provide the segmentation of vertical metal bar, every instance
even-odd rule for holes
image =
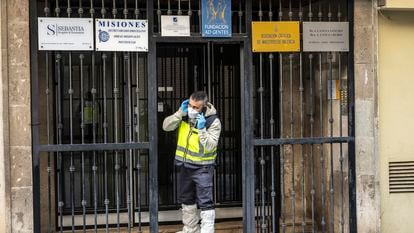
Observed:
[[[167,15],[171,15],[172,13],[171,6],[171,2],[170,1],[172,0],[168,0],[167,13]]]
[[[242,1],[240,0],[239,3],[239,9],[238,14],[239,20],[238,24],[239,26],[238,31],[239,29],[239,34],[242,34],[242,19],[243,15],[242,6]]]
[[[33,231],[36,233],[40,233],[41,227],[41,223],[40,180],[40,154],[38,150],[39,140],[39,91],[38,69],[37,36],[37,30],[30,30],[30,58],[31,64],[30,68],[31,86],[31,108],[32,134],[33,156],[32,164],[33,188],[33,225],[34,223]],[[37,28],[37,1],[29,3],[29,22],[30,28]]]
[[[281,202],[280,210],[281,208],[281,214],[282,232],[285,233],[286,231],[286,227],[285,204],[285,190],[284,183],[285,185],[284,178],[285,174],[284,165],[284,147],[282,144],[280,147],[280,177],[281,195],[281,199],[280,204]],[[284,121],[283,116],[284,118],[283,111],[283,94],[284,90],[283,79],[283,54],[279,52],[279,115],[279,129],[280,133],[279,137],[282,138],[284,137]],[[279,21],[283,21],[283,13],[282,2],[283,1],[279,0],[279,11],[278,13]]]
[[[290,52],[289,57],[289,87],[290,109],[290,137],[294,139],[294,132],[293,99],[293,62],[294,54]],[[292,189],[291,195],[292,201],[292,232],[295,232],[295,210],[296,212],[295,204],[296,200],[295,183],[295,154],[294,145],[290,145],[291,147],[291,173],[291,179],[292,185],[291,183]],[[294,20],[293,19],[292,2],[293,1],[289,0],[289,9],[288,16],[290,21]]]
[[[106,75],[107,69],[106,65],[107,61],[107,55],[104,51],[102,54],[102,84],[103,106],[103,121],[102,125],[103,131],[103,143],[108,143],[108,131],[107,108],[107,79]],[[108,152],[104,150],[104,194],[105,216],[105,232],[108,233],[109,231],[109,204],[110,204],[108,192]],[[105,18],[107,12],[105,6],[105,1],[103,0],[101,2],[101,12],[102,18]]]
[[[85,130],[84,107],[85,106],[84,97],[83,92],[84,94],[84,82],[83,65],[84,55],[80,53],[79,57],[80,61],[80,92],[81,104],[80,102],[81,110],[81,143],[84,144],[85,142]],[[81,169],[82,189],[82,203],[81,201],[82,206],[83,228],[83,232],[87,231],[86,230],[86,210],[85,189],[85,152],[81,152],[82,167]]]
[[[46,73],[47,87],[46,91],[47,117],[47,137],[48,145],[52,143],[50,132],[51,124],[50,117],[51,119],[50,113],[50,109],[49,104],[51,103],[50,99],[51,89],[50,91],[49,63],[49,57],[50,55],[48,51],[46,54],[46,68],[45,66]],[[47,166],[48,180],[48,232],[52,232],[52,213],[51,187],[52,183],[51,179],[52,175],[52,157],[50,157],[54,154],[52,152],[48,152]]]
[[[85,104],[84,99],[84,81],[83,64],[84,56],[82,53],[79,55],[80,63],[80,92],[81,104],[80,102],[81,110],[81,143],[84,144],[85,142],[85,129],[84,108]],[[83,232],[86,232],[86,210],[85,189],[85,152],[81,152],[81,165],[82,163],[81,171],[82,189],[81,187],[82,196],[82,200],[81,202],[82,208],[83,228]],[[83,13],[82,0],[79,0],[79,6],[78,11],[79,17],[82,17]]]
[[[46,92],[45,90],[46,98],[46,116],[47,138],[47,143],[50,144],[52,143],[51,138],[50,132],[51,122],[50,117],[51,119],[50,112],[50,95],[51,93],[50,88],[49,65],[49,61],[50,53],[46,51],[45,56],[45,66]],[[47,164],[47,169],[48,179],[47,183],[48,197],[48,223],[47,232],[52,232],[52,215],[51,186],[52,181],[51,180],[52,172],[51,161],[51,157],[52,153],[48,151]],[[44,10],[44,15],[45,17],[49,17],[50,10],[48,2],[48,0],[45,0],[44,7],[43,12]],[[35,77],[38,78],[37,74]]]
[[[98,113],[94,110],[98,108],[98,107],[96,103],[96,94],[97,90],[96,85],[95,56],[95,53],[96,52],[92,51],[91,55],[91,59],[92,85],[91,91],[92,97],[92,121],[93,139],[92,143],[96,144],[97,131],[96,133],[97,127],[96,129],[97,124],[96,120],[97,118],[98,117],[94,115]],[[93,185],[94,207],[94,232],[96,233],[97,231],[97,220],[98,198],[98,194],[97,187],[98,183],[97,170],[97,164],[96,151],[93,151],[93,168],[92,166],[93,174]],[[94,4],[94,0],[91,0],[90,3],[90,11],[89,9],[90,16],[93,20],[95,13]]]
[[[102,75],[103,79],[102,81],[103,85],[103,132],[104,135],[103,142],[106,143],[108,142],[108,130],[107,109],[107,91],[106,82],[107,84],[106,75],[106,69],[107,54],[103,52],[102,57],[102,63],[103,71]],[[104,203],[105,207],[105,215],[106,233],[108,233],[109,223],[109,216],[108,218],[109,210],[109,206],[108,185],[108,168],[107,164],[108,156],[108,152],[104,150],[104,191],[105,199]]]
[[[191,1],[193,0],[189,0],[188,3],[188,10],[187,15],[188,15],[190,19],[189,18],[190,22],[190,25],[192,25],[192,16],[193,14],[191,6]]]
[[[199,24],[199,34],[202,35],[202,18],[201,13],[202,3],[201,1],[203,0],[199,0],[199,4],[198,15],[199,20],[198,18]]]
[[[308,56],[309,60],[309,84],[310,82],[309,86],[310,92],[309,90],[310,110],[310,137],[314,137],[314,124],[315,120],[314,118],[315,114],[314,93],[314,79],[313,60],[314,56],[311,52]],[[314,157],[314,145],[312,144],[310,145],[311,169],[311,188],[310,192],[311,198],[311,204],[312,226],[312,233],[315,233],[316,229],[314,228],[316,227],[315,222],[315,190]],[[312,1],[313,0],[309,0],[309,5],[308,20],[311,21],[313,20]]]
[[[214,72],[212,62],[212,56],[213,52],[212,50],[212,46],[211,42],[208,42],[207,47],[207,82],[208,86],[207,89],[211,99],[213,98],[213,94],[212,85],[211,86],[212,81],[211,74]]]
[[[158,133],[157,118],[157,75],[156,64],[157,60],[156,55],[156,42],[154,39],[149,41],[149,47],[147,63],[147,70],[152,72],[148,72],[148,113],[149,135],[150,148],[149,151],[149,196],[150,202],[149,206],[150,218],[150,233],[157,233],[158,231],[158,159],[158,138],[157,131]],[[153,14],[148,14],[148,24],[150,29],[154,25],[154,21]],[[147,3],[147,12],[153,12],[153,0],[149,0]],[[152,30],[149,30],[149,38],[152,38],[153,32]]]
[[[157,9],[158,25],[158,33],[161,33],[161,17],[162,13],[161,9],[160,0],[157,0]]]
[[[72,84],[73,84],[72,63],[72,52],[69,52],[68,56],[69,62],[69,87],[68,91],[69,97],[69,121],[70,127],[69,125],[70,133],[70,142],[71,146],[74,142],[73,127],[73,96],[74,92]],[[72,228],[72,232],[75,232],[75,205],[74,188],[75,190],[74,181],[74,174],[76,169],[75,166],[74,161],[73,152],[70,152],[70,191],[71,206]],[[67,17],[70,18],[72,13],[72,9],[70,4],[70,0],[68,0],[67,3]]]
[[[60,16],[60,12],[61,10],[59,6],[59,0],[55,0],[55,6],[54,13],[55,11],[55,16],[58,17]]]
[[[129,143],[133,143],[133,139],[132,132],[133,134],[132,121],[132,95],[131,64],[131,57],[129,52],[124,54],[124,59],[126,63],[126,69],[127,89],[127,93],[128,97],[125,105],[128,107],[127,111],[128,115],[126,118],[126,131],[128,132],[127,139]],[[133,160],[133,153],[132,149],[129,149],[127,159],[127,169],[126,173],[127,179],[126,189],[127,195],[128,222],[128,232],[131,232],[131,226],[133,210],[131,196],[132,198],[131,191],[132,193],[133,183],[132,176],[133,176],[131,167],[133,163],[132,158]],[[124,18],[127,19],[128,17],[128,9],[127,0],[124,0]]]
[[[270,149],[271,151],[271,232],[276,233],[277,229],[276,218],[276,201],[275,180],[275,172],[276,174],[275,165],[275,153],[273,145]],[[269,57],[269,69],[270,103],[270,117],[269,121],[270,127],[270,137],[272,140],[275,136],[274,106],[273,73],[274,54],[270,52]],[[272,0],[269,0],[269,21],[273,20]]]
[[[241,86],[243,94],[242,97],[242,103],[248,103],[241,105],[242,111],[242,136],[243,134],[242,141],[243,149],[242,154],[243,192],[243,202],[244,232],[254,232],[254,220],[255,218],[254,213],[255,207],[254,198],[255,191],[254,182],[255,178],[254,167],[254,149],[252,145],[253,133],[253,115],[252,106],[253,106],[252,91],[253,72],[252,51],[251,44],[252,46],[251,38],[247,37],[244,42],[242,61],[242,71],[243,73]],[[245,18],[246,22],[246,33],[250,35],[252,31],[251,25],[252,19],[252,1],[245,1],[246,11]]]
[[[139,74],[139,53],[136,53],[135,58],[135,62],[136,62],[135,66],[136,76],[136,131],[136,142],[140,142],[140,97]],[[136,203],[137,201],[138,221],[138,233],[142,232],[141,221],[141,166],[141,154],[139,150],[136,151],[137,155],[136,169],[137,171],[137,187],[136,185],[137,198]],[[138,0],[135,0],[135,18],[139,20],[139,13],[140,15],[139,9]],[[159,0],[158,1],[158,9],[160,9],[159,6]],[[135,211],[133,212],[134,216],[135,216]],[[157,15],[159,11],[157,11]]]
[[[275,165],[275,153],[273,145],[271,148],[271,206],[272,204],[271,211],[272,225],[271,229],[272,233],[276,232],[277,223],[276,225],[276,201],[275,180],[275,172],[276,174]],[[275,135],[274,129],[275,125],[274,114],[274,105],[273,74],[273,62],[274,57],[273,53],[269,53],[269,71],[270,69],[269,76],[270,82],[269,87],[270,85],[270,121],[269,119],[270,127],[270,138],[273,139]]]
[[[62,144],[63,131],[62,112],[62,105],[61,107],[62,99],[62,92],[61,94],[62,89],[61,66],[61,60],[62,58],[60,53],[57,53],[56,56],[55,65],[57,84],[56,98],[57,106],[57,128],[58,134],[57,143]],[[62,156],[61,152],[58,152],[58,173],[59,171],[57,185],[58,183],[58,204],[60,223],[60,232],[63,232],[63,208],[64,204],[63,199],[63,174],[64,172],[62,166]]]
[[[118,128],[119,124],[118,113],[119,115],[118,96],[119,92],[118,83],[118,56],[117,52],[114,52],[113,55],[113,95],[114,129],[114,142],[117,143],[119,142],[119,130]],[[116,224],[118,233],[120,232],[120,175],[120,171],[119,171],[121,167],[119,159],[119,151],[115,150],[115,189],[116,195],[115,193],[116,199],[116,217],[117,221]],[[117,16],[116,0],[112,0],[112,17],[115,19]]]
[[[119,130],[118,128],[119,124],[118,113],[119,115],[118,97],[119,93],[118,82],[118,63],[117,65],[118,59],[117,52],[114,52],[113,57],[113,95],[114,117],[114,142],[117,143],[119,142]],[[120,200],[121,202],[120,191],[121,187],[120,186],[120,172],[121,166],[119,158],[119,151],[115,150],[115,180],[116,198],[116,202],[117,224],[117,230],[119,233],[120,227]]]
[[[329,93],[329,120],[330,134],[329,132],[331,139],[333,136],[333,125],[334,121],[333,116],[333,99],[332,86],[334,85],[333,80],[333,58],[334,54],[331,52],[329,53],[328,54],[328,62],[329,66],[328,70],[330,86]],[[330,182],[329,186],[330,204],[330,232],[334,232],[334,189],[333,162],[333,145],[331,142],[329,146],[330,148]],[[330,22],[332,19],[331,2],[329,2],[328,5],[328,21]]]
[[[56,119],[57,119],[56,128],[58,133],[57,138],[57,143],[60,144],[62,143],[62,131],[63,127],[62,123],[61,102],[61,79],[60,64],[61,54],[57,53],[55,56],[55,70],[57,82],[56,94],[56,98],[55,100],[57,104]],[[62,190],[63,180],[62,161],[61,154],[59,151],[57,154],[57,169],[58,173],[57,177],[58,193],[58,207],[60,222],[60,232],[63,232],[63,211]],[[59,17],[60,11],[59,5],[59,1],[56,0],[56,6],[54,10],[56,17]]]
[[[354,77],[354,30],[353,32],[354,24],[354,0],[347,0],[347,10],[349,25],[349,46],[350,50],[348,54],[348,135],[353,139],[355,139],[355,116]],[[349,195],[349,226],[350,232],[357,232],[356,189],[355,156],[355,140],[353,140],[352,139],[348,146],[349,155],[348,158],[348,173]]]
[[[131,75],[130,71],[131,66],[130,59],[130,53],[126,51],[123,55],[123,67],[124,75],[123,73],[124,91],[123,93],[124,97],[124,101],[123,108],[125,129],[124,127],[125,141],[128,142],[132,142],[132,113],[131,104],[132,100],[131,91]],[[126,185],[125,183],[126,191],[127,217],[128,221],[127,224],[127,228],[128,232],[131,232],[132,214],[131,198],[132,184],[131,166],[132,164],[132,149],[127,150],[129,151],[124,151],[126,155],[125,157],[126,163],[127,168],[125,172],[126,180]],[[124,19],[128,19],[128,7],[127,0],[124,0],[124,4],[123,13]],[[127,95],[125,98],[125,94]]]
[[[294,139],[294,126],[293,105],[293,55],[294,57],[293,53],[289,54],[289,87],[290,109],[290,137]],[[291,154],[292,152],[291,159],[291,166],[292,166],[291,170],[292,174],[291,173],[292,191],[291,193],[292,197],[292,232],[295,232],[295,204],[296,200],[295,183],[295,153],[294,146],[292,143],[291,148]]]
[[[101,13],[103,19],[104,17],[105,19],[106,15],[107,12],[104,4],[105,0],[102,0],[101,5]]]
[[[136,114],[136,124],[135,128],[136,136],[136,142],[140,142],[140,129],[139,131],[140,123],[140,109],[139,100],[140,96],[139,81],[139,53],[135,53],[135,59],[136,65],[135,63],[136,81],[136,110],[135,108]],[[137,175],[137,184],[135,188],[137,197],[136,204],[137,202],[138,220],[138,232],[140,233],[142,232],[141,225],[141,174],[140,151],[138,150],[136,151],[137,155],[136,167]],[[138,2],[138,0],[135,0],[135,19],[139,19],[140,12]],[[135,205],[133,205],[133,213],[132,213],[135,220]],[[159,0],[158,1],[158,9],[160,9],[159,4]],[[161,13],[159,10],[156,14]]]
[[[133,132],[132,123],[133,125],[132,118],[132,93],[131,72],[130,74],[131,68],[130,53],[128,53],[126,58],[127,66],[127,72],[128,102],[128,106],[127,104],[128,110],[127,125],[128,131],[127,140],[131,143],[133,142],[133,138],[132,134]],[[131,229],[132,216],[133,212],[133,207],[131,206],[132,202],[132,194],[131,196],[133,186],[132,173],[133,172],[131,168],[132,168],[133,160],[132,162],[133,156],[133,152],[131,148],[128,152],[127,161],[128,165],[127,166],[127,178],[128,184],[126,185],[127,187],[127,198],[128,212],[129,210],[128,216],[129,220],[128,227],[128,231],[132,230]]]
[[[299,69],[300,67],[299,73],[300,85],[299,83],[300,103],[300,138],[304,138],[304,95],[303,72],[303,55],[301,51],[299,54]],[[301,225],[302,229],[302,233],[305,233],[306,216],[305,197],[305,147],[302,143],[301,148],[301,189],[302,219],[302,223]],[[300,0],[299,3],[299,15],[298,13],[300,25],[303,21],[303,15],[302,0]]]
[[[324,233],[326,228],[325,215],[325,186],[324,182],[325,178],[324,179],[325,171],[324,173],[325,167],[324,154],[323,149],[324,145],[320,143],[320,160],[321,168],[320,172],[321,182],[321,202],[322,206],[321,213],[321,223],[322,233]],[[319,104],[320,111],[319,112],[320,136],[323,137],[323,128],[324,130],[323,123],[323,99],[322,74],[323,70],[322,69],[322,53],[320,52],[318,53],[319,61],[319,99],[320,99]],[[319,21],[322,21],[323,19],[322,7],[322,3],[320,3],[318,7],[318,15]]]
[[[177,14],[180,15],[182,15],[181,4],[181,0],[178,0],[178,10]]]
[[[218,66],[217,70],[219,70],[219,74],[214,76],[215,80],[214,79],[214,84],[217,95],[213,98],[220,100],[219,107],[219,112],[221,112],[225,117],[226,115],[226,111],[224,110],[224,106],[226,106],[226,102],[225,97],[224,88],[219,89],[218,87],[220,86],[224,87],[225,85],[225,77],[229,77],[226,73],[223,60],[224,49],[222,45],[219,48],[219,53]],[[231,164],[230,163],[230,159],[228,155],[225,150],[224,163],[225,164],[229,164],[229,169],[227,169],[224,165],[223,170],[223,174],[228,174],[231,172],[230,169]],[[228,178],[224,176],[224,182],[229,184],[230,185],[231,185],[229,176]],[[227,128],[227,123],[228,122],[224,121],[222,123],[221,122],[223,130]],[[229,192],[225,189],[223,195],[224,193],[224,198],[229,195]],[[223,148],[224,150],[227,148]]]
[[[266,232],[266,227],[267,229],[266,222],[265,209],[266,205],[265,198],[265,166],[266,162],[264,156],[264,148],[260,146],[260,182],[261,180],[260,187],[260,203],[261,201],[260,210],[261,220],[260,225],[260,229],[262,233]],[[263,139],[264,137],[264,105],[263,94],[264,90],[263,83],[263,55],[261,52],[259,55],[259,86],[257,91],[259,96],[260,128],[260,138]],[[263,20],[262,2],[263,1],[259,0],[259,21]]]

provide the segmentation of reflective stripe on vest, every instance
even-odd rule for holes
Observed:
[[[187,122],[183,121],[180,124],[178,131],[178,138],[176,154],[175,158],[180,161],[196,164],[204,165],[207,164],[214,164],[217,153],[217,147],[209,151],[204,148],[199,141],[198,129],[194,128],[191,129],[190,125]],[[189,131],[192,130],[192,132]]]

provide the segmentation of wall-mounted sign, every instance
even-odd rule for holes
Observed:
[[[300,51],[300,26],[299,22],[295,21],[284,22],[280,21],[276,22],[267,21],[269,22],[252,22],[252,46],[253,52],[296,52]]]
[[[40,17],[38,19],[38,49],[42,50],[77,51],[94,50],[93,37],[93,19],[89,18],[71,18],[69,21],[68,18]]]
[[[96,51],[123,51],[144,52],[148,51],[148,20],[105,19],[96,19],[95,31],[96,39]]]
[[[173,36],[183,36],[187,37],[190,36],[190,17],[188,16],[176,16],[162,15],[161,18],[161,36],[166,36],[164,37]]]
[[[341,52],[345,52],[349,51],[349,22],[303,22],[303,51],[308,52],[326,52],[330,51],[334,52],[337,51]]]
[[[202,13],[201,11],[202,19],[202,37],[232,37],[232,29],[231,0],[202,0]]]

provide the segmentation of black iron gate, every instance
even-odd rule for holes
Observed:
[[[158,232],[158,210],[176,206],[174,178],[171,156],[166,154],[176,145],[168,144],[174,136],[159,132],[158,126],[163,117],[176,109],[182,99],[197,88],[207,90],[219,111],[224,127],[216,176],[216,203],[225,205],[243,203],[244,232],[356,232],[353,73],[353,0],[278,0],[232,1],[233,37],[224,39],[202,39],[200,31],[200,1],[167,0],[153,1],[117,1],[113,0],[93,1],[46,0],[31,2],[31,59],[34,213],[35,232],[46,232],[92,228],[122,228],[141,231],[142,222],[148,222],[152,232]],[[151,30],[148,53],[85,52],[66,51],[50,52],[37,52],[37,16],[56,17],[74,17],[148,19]],[[253,54],[251,47],[251,21],[347,21],[350,25],[350,53],[267,53]],[[188,14],[191,20],[191,38],[168,38],[160,36],[160,16],[166,14]],[[340,96],[334,96],[333,88],[336,84]]]
[[[245,173],[255,171],[255,184],[251,184],[247,192],[254,196],[256,209],[256,230],[262,232],[356,232],[355,213],[355,189],[353,129],[353,56],[352,49],[350,53],[332,52],[300,53],[263,53],[255,54],[252,61],[254,77],[253,86],[253,107],[249,109],[254,112],[252,122],[254,130],[253,142],[254,158],[246,163],[255,165]],[[255,9],[259,14],[253,14],[253,21],[330,21],[349,21],[352,33],[352,1],[281,1],[275,6],[272,1],[259,1]]]

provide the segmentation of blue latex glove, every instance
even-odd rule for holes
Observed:
[[[180,107],[181,109],[184,113],[188,113],[188,109],[189,99],[187,99],[182,102]]]
[[[198,129],[202,129],[205,128],[206,120],[203,113],[199,114],[198,113],[197,120],[197,127]]]

